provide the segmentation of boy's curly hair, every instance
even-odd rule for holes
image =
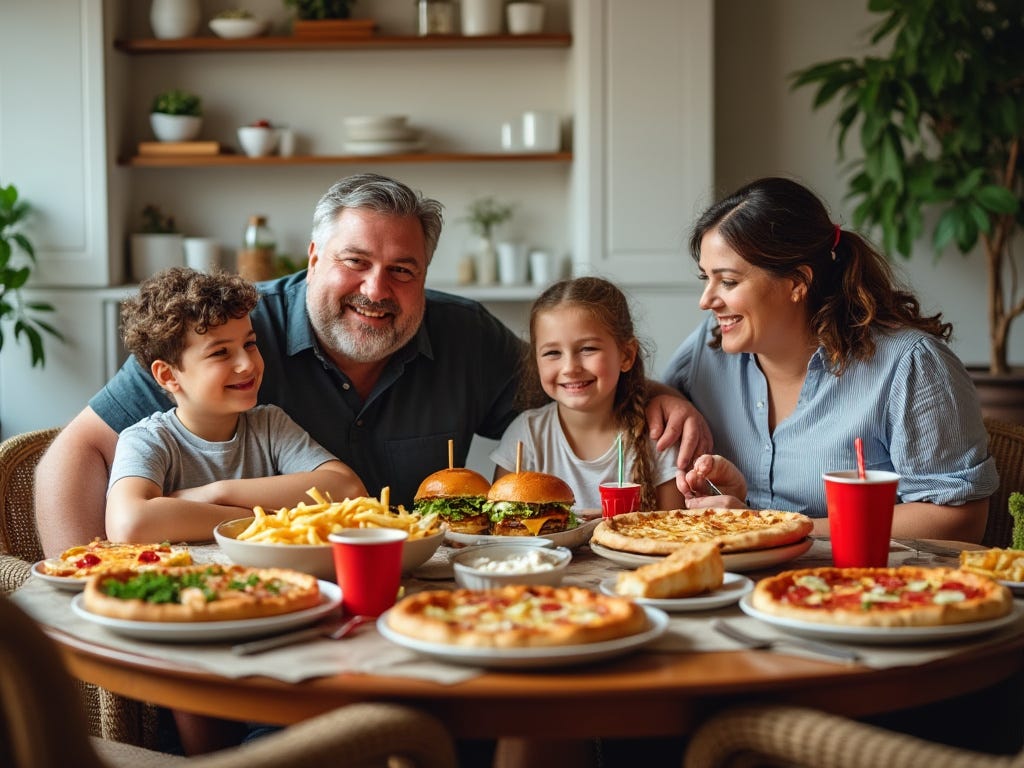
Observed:
[[[161,272],[141,284],[138,295],[123,302],[121,310],[122,335],[126,347],[147,371],[155,360],[162,360],[175,367],[180,367],[188,331],[205,334],[209,329],[246,316],[257,304],[259,297],[256,287],[239,275],[223,272],[208,274],[182,267],[174,267]]]

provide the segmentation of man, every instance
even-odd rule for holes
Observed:
[[[263,297],[251,317],[266,367],[258,401],[279,405],[320,444],[351,467],[373,495],[389,485],[393,502],[409,505],[422,478],[446,464],[448,439],[454,440],[456,464],[463,465],[473,434],[497,439],[516,414],[513,404],[521,342],[477,302],[425,289],[425,277],[442,229],[441,205],[384,176],[365,174],[346,178],[333,185],[316,205],[307,271],[261,285]],[[41,461],[36,475],[37,515],[43,548],[48,556],[104,533],[103,514],[107,475],[119,431],[168,404],[148,374],[131,358],[59,435]],[[682,437],[679,466],[710,448],[710,434],[692,406],[663,387],[648,416],[661,448]]]

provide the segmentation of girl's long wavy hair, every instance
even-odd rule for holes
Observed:
[[[571,307],[586,311],[612,336],[621,351],[634,342],[637,346],[636,360],[630,370],[620,373],[613,403],[613,415],[622,432],[625,447],[632,450],[635,457],[633,481],[641,486],[641,509],[655,509],[657,504],[654,477],[654,460],[651,450],[645,410],[649,394],[645,372],[643,346],[636,336],[627,298],[616,286],[604,279],[593,277],[582,277],[553,284],[541,294],[532,306],[529,325],[530,344],[523,354],[521,383],[516,402],[521,409],[537,408],[552,401],[543,390],[536,358],[536,321],[541,314],[557,309]]]
[[[823,203],[809,190],[790,179],[769,177],[756,180],[709,208],[695,224],[689,244],[693,260],[699,261],[702,238],[716,228],[728,245],[747,262],[780,278],[795,279],[806,285],[811,328],[825,351],[831,369],[839,376],[853,361],[870,359],[874,352],[873,330],[917,329],[948,341],[952,333],[952,324],[943,322],[941,313],[922,317],[919,301],[910,290],[899,284],[887,260],[860,235],[834,225]],[[710,347],[721,347],[720,333],[717,328]],[[801,267],[809,267],[809,279]]]

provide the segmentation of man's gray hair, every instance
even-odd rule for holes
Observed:
[[[443,227],[442,206],[440,202],[423,196],[399,181],[381,175],[368,173],[349,176],[335,183],[320,199],[315,207],[311,237],[318,251],[322,251],[326,243],[332,236],[337,219],[342,210],[348,208],[360,208],[397,216],[416,216],[421,224],[425,240],[427,264],[431,261]]]

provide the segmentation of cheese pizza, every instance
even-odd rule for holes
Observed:
[[[165,542],[158,544],[137,544],[117,543],[97,538],[86,545],[75,546],[66,550],[58,557],[43,560],[40,567],[43,573],[54,576],[85,579],[94,574],[111,571],[153,566],[185,566],[193,563],[188,547],[171,545]]]
[[[805,538],[814,529],[811,519],[799,513],[772,510],[694,509],[620,514],[602,521],[595,529],[592,540],[611,549],[642,554],[667,555],[692,543],[703,542],[717,543],[723,553],[762,549],[793,543]]]
[[[387,621],[390,629],[412,638],[449,645],[490,648],[517,648],[576,645],[610,640],[637,634],[647,627],[644,610],[628,599],[601,595],[584,588],[514,585],[494,590],[441,590],[421,592],[404,598],[389,611]]]
[[[1012,596],[1007,588],[986,577],[955,569],[903,566],[894,568],[818,568],[787,571],[758,581],[751,597],[751,605],[762,612],[782,617],[820,623],[862,627],[913,627],[959,624],[997,618],[1009,614],[1013,605]]]
[[[229,621],[279,615],[317,606],[320,602],[319,584],[314,576],[287,569],[213,565],[197,565],[177,568],[153,568],[140,571],[128,569],[93,575],[87,583],[82,597],[85,609],[99,615],[132,621],[180,622]]]

